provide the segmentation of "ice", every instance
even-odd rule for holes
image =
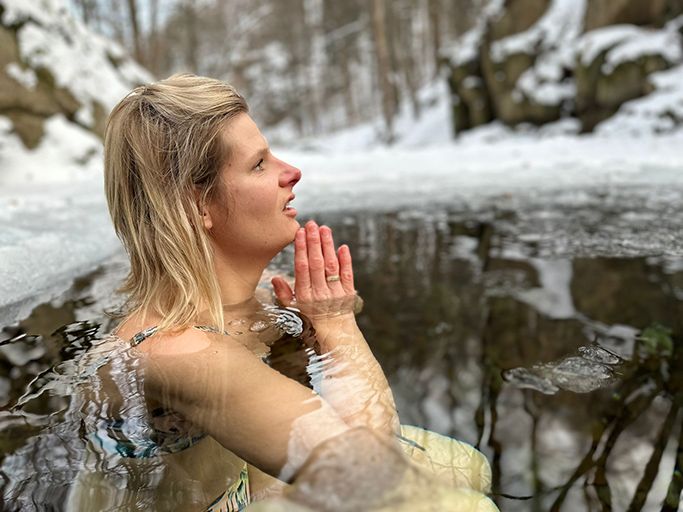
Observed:
[[[538,363],[529,368],[520,367],[507,370],[503,373],[503,377],[515,387],[533,389],[545,394],[554,394],[562,389],[576,393],[588,393],[612,384],[616,381],[618,372],[625,360],[612,352],[596,344],[579,347],[576,353],[559,360],[547,363]]]
[[[537,374],[525,368],[514,368],[503,373],[503,376],[507,382],[513,383],[516,387],[520,388],[533,389],[544,394],[552,395],[558,392],[559,388],[555,385],[547,378]]]

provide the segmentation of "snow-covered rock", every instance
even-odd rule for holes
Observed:
[[[90,271],[121,247],[109,222],[102,188],[102,137],[107,114],[117,101],[138,84],[153,80],[152,76],[132,61],[118,45],[93,33],[72,16],[64,0],[0,0],[0,113],[0,200],[0,316],[10,323],[27,315],[36,304],[49,300],[71,285],[73,277]]]
[[[610,0],[612,4],[596,0],[531,0],[501,5],[497,0],[491,0],[488,13],[450,49],[450,83],[453,96],[454,125],[457,133],[497,119],[510,126],[528,123],[539,125],[570,117],[578,117],[584,131],[592,130],[597,124],[614,114],[623,103],[647,95],[654,87],[648,76],[683,62],[681,34],[682,18],[675,18],[666,23],[667,18],[683,13],[683,6],[664,0],[650,3],[637,0]],[[517,6],[523,4],[530,11],[525,22],[514,20]],[[613,25],[618,20],[655,24],[646,28],[631,24]],[[525,28],[509,34],[510,29],[528,24],[528,19],[537,20]],[[475,88],[465,87],[475,79],[478,83]],[[586,33],[585,27],[603,27]]]
[[[91,162],[100,161],[101,145],[95,136],[102,136],[108,112],[133,86],[153,80],[151,75],[131,60],[118,45],[92,32],[73,16],[63,0],[0,0],[0,110],[7,113],[0,117],[0,127],[4,134],[0,143],[0,184],[22,183],[39,178],[41,182],[75,178],[92,173]],[[46,155],[50,155],[48,167],[44,165]]]

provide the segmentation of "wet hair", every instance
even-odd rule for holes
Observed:
[[[121,314],[154,312],[162,317],[159,329],[186,327],[197,321],[203,311],[214,326],[225,328],[219,286],[214,270],[212,247],[202,219],[203,205],[212,200],[221,200],[220,170],[230,156],[230,143],[222,134],[227,123],[237,115],[249,111],[246,102],[232,86],[219,80],[187,74],[178,74],[161,81],[136,88],[120,101],[110,114],[105,132],[104,167],[105,193],[114,227],[130,258],[130,270],[121,290],[127,297]]]

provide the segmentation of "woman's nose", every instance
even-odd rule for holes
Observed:
[[[302,174],[301,170],[289,164],[282,162],[283,166],[283,169],[280,175],[280,185],[284,187],[291,186],[293,187],[301,178]]]

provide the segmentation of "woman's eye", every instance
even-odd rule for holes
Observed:
[[[254,170],[260,171],[264,171],[264,161],[262,158],[256,165],[254,168]]]

